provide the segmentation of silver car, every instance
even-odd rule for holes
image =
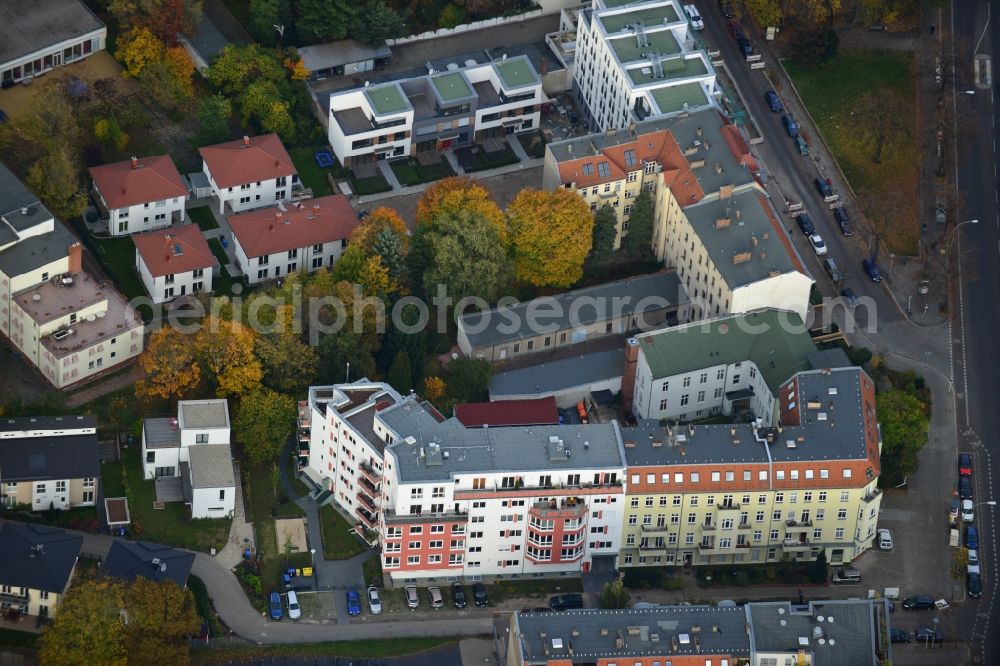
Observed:
[[[404,594],[406,599],[407,607],[413,609],[419,607],[419,599],[416,586],[408,585],[404,589]]]
[[[374,586],[369,586],[367,589],[367,598],[371,614],[380,614],[382,611],[382,607],[379,590]]]

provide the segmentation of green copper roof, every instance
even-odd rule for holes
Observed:
[[[408,101],[397,84],[394,83],[377,87],[370,87],[365,91],[376,113],[381,115],[401,112],[411,109],[410,105]]]
[[[692,82],[655,89],[650,92],[661,114],[675,113],[687,109],[691,110],[708,105],[709,101],[700,82]]]
[[[510,89],[517,88],[537,83],[538,78],[526,57],[521,57],[517,58],[509,59],[493,64],[505,87]]]
[[[451,72],[444,74],[432,77],[431,80],[441,99],[445,102],[449,102],[474,96],[474,92],[466,80],[463,74],[459,72]]]

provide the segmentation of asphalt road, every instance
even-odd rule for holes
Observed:
[[[955,379],[957,392],[964,395],[958,406],[960,422],[966,425],[959,444],[974,453],[976,502],[1000,498],[995,492],[993,481],[1000,465],[1000,442],[995,435],[1000,429],[1000,411],[994,406],[1000,387],[1000,366],[996,352],[996,338],[1000,325],[1000,217],[998,211],[995,86],[989,90],[980,90],[965,103],[971,103],[973,117],[959,119],[974,126],[975,140],[958,145],[957,178],[959,189],[965,193],[965,208],[960,219],[979,219],[979,224],[968,224],[957,231],[962,249],[971,253],[961,273],[960,332],[964,341],[964,358],[956,355]],[[987,630],[997,613],[998,574],[996,536],[996,511],[982,505],[977,510],[983,563],[984,594],[972,619],[973,656],[980,664],[1000,663],[1000,632]],[[994,54],[1000,39],[1000,1],[988,2],[954,2],[954,31],[980,53]],[[963,82],[958,82],[959,90],[973,88]]]

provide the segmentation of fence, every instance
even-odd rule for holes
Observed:
[[[389,46],[393,46],[455,35],[498,26],[523,22],[553,12],[542,9],[536,9],[519,15],[504,17],[499,17],[456,26],[452,28],[444,28],[399,38],[385,40]]]

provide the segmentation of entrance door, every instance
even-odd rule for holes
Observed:
[[[171,466],[166,466],[164,467],[156,467],[154,473],[155,477],[168,476],[176,476],[175,471],[175,467]]]

